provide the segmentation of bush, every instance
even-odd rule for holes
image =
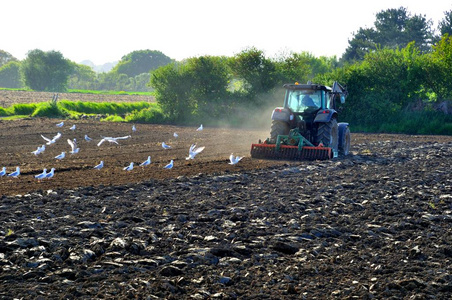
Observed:
[[[424,111],[422,112],[400,112],[400,114],[393,119],[397,121],[384,123],[373,132],[403,133],[408,134],[438,135],[452,135],[452,116],[437,112],[428,112]]]
[[[134,111],[130,114],[126,116],[125,120],[128,122],[154,123],[163,123],[167,120],[166,119],[160,107],[156,106],[154,106],[146,109],[138,110]]]
[[[36,110],[32,113],[32,117],[47,117],[51,118],[62,117],[66,117],[69,115],[65,110],[61,108],[54,102],[46,102],[42,103],[39,103],[36,108]]]
[[[31,115],[36,109],[38,105],[34,103],[30,103],[32,104],[15,104],[9,108],[11,112],[12,115]]]
[[[9,114],[6,109],[5,109],[1,107],[0,108],[0,117],[10,116],[9,115]]]
[[[122,122],[126,121],[120,116],[116,115],[110,115],[105,118],[101,119],[101,121],[112,122]]]
[[[74,101],[62,100],[57,103],[66,110],[79,113],[90,114],[124,114],[129,113],[135,110],[139,110],[147,108],[153,103],[143,102],[145,101],[139,102],[124,103],[106,102],[90,102]]]

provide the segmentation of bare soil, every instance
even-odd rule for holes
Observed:
[[[140,102],[138,101],[152,102],[155,100],[153,96],[135,95],[110,95],[96,94],[74,93],[58,93],[58,99],[61,100],[79,101],[102,102]],[[0,90],[0,107],[7,107],[15,103],[35,103],[51,101],[56,93],[46,92],[16,91]]]
[[[268,136],[268,130],[207,128],[199,132],[195,128],[136,123],[137,131],[132,133],[132,124],[91,121],[66,121],[62,129],[55,126],[60,120],[31,119],[0,122],[0,167],[5,165],[9,174],[17,165],[22,169],[19,178],[0,177],[0,299],[331,299],[449,299],[452,294],[452,140],[452,136],[420,136],[352,133],[352,154],[328,161],[279,161],[250,159],[250,144]],[[30,153],[44,142],[42,135],[51,137],[60,131],[63,137],[37,156]],[[77,138],[81,151],[58,162],[54,157],[63,151],[69,151],[68,139]],[[191,143],[207,148],[193,160],[185,160]],[[106,143],[96,146],[102,136],[127,136],[131,137],[116,144]],[[50,167],[56,167],[54,178],[39,181],[33,176]],[[140,164],[150,154],[152,165],[127,171],[122,169],[130,163]],[[228,157],[232,152],[245,158],[236,165],[228,165]],[[92,168],[103,159],[105,167],[99,171]],[[167,170],[162,167],[174,159],[174,169]],[[163,140],[174,148],[166,150],[161,147]],[[85,133],[95,140],[89,142],[84,140]],[[68,129],[75,123],[76,130]]]

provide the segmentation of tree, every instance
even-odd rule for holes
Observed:
[[[202,56],[197,58],[191,58],[186,61],[187,65],[187,72],[190,74],[192,85],[190,96],[196,103],[197,109],[196,113],[204,118],[217,119],[228,112],[228,107],[230,98],[227,90],[231,75],[226,62],[226,58],[209,56]]]
[[[187,70],[187,66],[179,63],[173,63],[160,67],[151,73],[150,85],[155,89],[155,98],[161,107],[164,113],[170,120],[174,121],[183,122],[189,120],[196,108],[196,104],[190,96],[190,91],[193,86],[193,82],[191,76]]]
[[[69,60],[65,59],[61,53],[57,51],[53,51],[45,52],[38,49],[28,51],[27,58],[22,62],[21,69],[26,86],[34,90],[41,91],[64,92],[67,88],[67,83],[73,68],[73,64]]]
[[[230,64],[233,75],[239,79],[244,80],[245,84],[245,89],[248,94],[252,98],[261,93],[266,93],[275,87],[278,81],[275,63],[265,57],[264,52],[255,48],[252,48],[245,50],[238,54],[230,60]]]
[[[304,52],[302,53],[292,53],[288,56],[280,58],[278,62],[277,60],[276,67],[277,71],[280,78],[279,79],[280,83],[285,83],[298,81],[303,83],[307,81],[312,73],[312,68],[310,64],[309,54]]]
[[[17,61],[12,60],[6,64],[1,67],[0,68],[0,87],[9,88],[18,88],[22,87],[22,83],[20,73],[20,63]]]
[[[227,90],[231,75],[228,67],[226,58],[222,57],[204,56],[199,57],[190,58],[181,63],[173,63],[159,68],[151,73],[151,85],[155,90],[155,96],[165,114],[171,119],[175,121],[182,122],[190,121],[195,116],[203,119],[207,121],[213,120],[217,120],[228,113],[230,109],[230,94]]]
[[[97,89],[98,84],[98,80],[96,72],[90,67],[86,65],[77,64],[72,62],[73,71],[69,78],[68,83],[68,88],[73,89],[78,89],[93,90]]]
[[[423,96],[424,72],[422,58],[429,54],[421,54],[419,49],[412,42],[406,47],[402,49],[380,49],[366,55],[363,61],[344,67],[345,71],[341,73],[342,78],[334,78],[340,82],[346,84],[349,94],[347,101],[342,112],[341,117],[354,122],[355,125],[373,126],[377,127],[386,122],[394,122],[401,111]]]
[[[444,12],[444,18],[440,21],[438,25],[438,29],[440,33],[440,38],[446,34],[447,34],[450,36],[452,36],[452,10]]]
[[[9,53],[3,50],[0,50],[0,67],[4,66],[6,64],[11,61],[19,61],[16,58]]]
[[[315,76],[329,72],[336,68],[338,64],[337,60],[335,56],[331,58],[323,57],[318,58],[307,52],[300,53],[292,53],[285,57],[279,58],[276,63],[276,67],[279,78],[279,83],[285,83],[297,81],[301,83],[305,83],[309,80],[312,80]]]
[[[162,53],[162,52],[154,50],[140,50],[138,51],[134,51],[122,57],[120,62],[114,67],[112,71],[121,74],[125,74],[130,77],[133,77],[143,73],[148,73],[160,67],[168,64],[172,62],[172,59]]]
[[[436,100],[439,101],[452,98],[452,37],[446,33],[438,43],[433,47],[433,51],[426,59],[424,76],[425,86],[436,94],[437,98]]]
[[[376,13],[376,20],[374,23],[374,28],[360,28],[353,38],[349,42],[349,46],[341,59],[342,61],[351,62],[359,60],[363,60],[365,55],[370,52],[380,48],[400,49],[408,45],[409,43],[414,41],[416,46],[423,52],[427,52],[431,50],[431,46],[433,42],[433,38],[432,21],[425,18],[425,16],[419,15],[412,16],[407,12],[406,8],[401,7],[397,9],[390,9]]]
[[[134,85],[133,87],[133,91],[144,92],[152,91],[152,89],[153,88],[149,87],[150,77],[150,73],[143,73],[134,77],[133,80]]]

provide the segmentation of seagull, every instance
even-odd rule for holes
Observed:
[[[20,169],[17,165],[16,169],[17,170],[7,175],[8,176],[16,178],[20,175]]]
[[[41,134],[41,137],[45,140],[48,142],[45,144],[49,145],[54,143],[61,137],[61,133],[59,132],[51,139],[50,139],[46,137]]]
[[[235,156],[233,154],[232,152],[229,158],[230,160],[229,164],[234,165],[238,163],[243,157]]]
[[[4,176],[6,173],[6,167],[3,167],[1,171],[0,172],[0,177]]]
[[[173,136],[176,138],[178,138],[178,134],[175,132],[174,131]]]
[[[92,140],[89,136],[85,134],[85,137],[84,137],[86,141],[90,142]]]
[[[45,144],[49,145],[54,143],[56,142],[52,139],[50,139],[46,137],[41,134],[41,137],[46,141],[48,142]]]
[[[55,156],[56,159],[60,160],[64,158],[65,156],[65,152],[63,152],[59,155]]]
[[[132,127],[132,131],[135,132],[136,132],[136,127],[134,124]]]
[[[196,131],[202,131],[203,129],[203,125],[201,124],[197,129]]]
[[[52,138],[52,139],[56,141],[57,140],[63,135],[59,132]]]
[[[101,141],[96,145],[99,146],[104,142],[107,141],[111,143],[114,143],[118,144],[117,140],[126,139],[127,139],[131,137],[129,134],[128,136],[118,137],[112,138],[114,137],[103,137]]]
[[[133,170],[133,166],[134,164],[132,161],[129,166],[128,164],[128,166],[123,168],[123,170],[129,171]]]
[[[47,174],[47,170],[48,169],[44,168],[42,173],[39,174],[34,176],[35,178],[39,180],[45,178]]]
[[[62,127],[64,124],[64,122],[61,122],[55,125],[58,127]]]
[[[67,139],[68,144],[71,146],[71,150],[70,153],[73,154],[78,153],[80,149],[78,148],[74,138],[74,141],[69,139]]]
[[[192,144],[189,150],[189,156],[185,158],[187,159],[185,160],[194,159],[196,155],[203,151],[205,147],[196,147],[196,144]]]
[[[146,160],[139,165],[140,166],[145,166],[150,164],[151,162],[151,156],[148,156],[147,160]]]
[[[76,129],[76,125],[75,124],[71,126],[70,129],[71,130],[75,131],[74,130]]]
[[[54,175],[55,168],[51,168],[51,171],[50,172],[46,174],[45,178],[52,178]]]
[[[168,145],[164,142],[162,142],[162,146],[164,149],[168,149],[172,148],[172,147]]]
[[[164,169],[169,169],[173,168],[173,163],[174,163],[172,159],[170,162],[170,163],[165,166],[164,165]]]
[[[38,146],[36,150],[31,152],[32,153],[36,156],[43,152],[45,150],[45,146],[43,144],[44,148],[43,148],[39,146]]]
[[[102,167],[103,169],[104,163],[102,160],[98,165],[94,166],[94,169],[96,169],[100,170]]]

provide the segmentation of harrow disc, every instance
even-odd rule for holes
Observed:
[[[288,160],[327,160],[332,158],[332,149],[328,147],[319,146],[315,147],[308,146],[302,147],[302,150],[300,152],[297,146],[281,145],[279,151],[276,151],[276,144],[269,144],[264,143],[260,144],[251,144],[251,158],[267,159]]]

